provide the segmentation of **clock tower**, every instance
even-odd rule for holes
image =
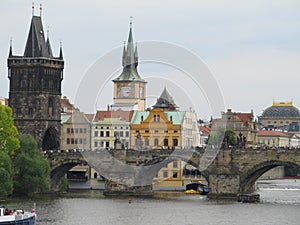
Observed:
[[[114,84],[114,102],[111,109],[118,110],[136,110],[141,111],[145,110],[145,104],[146,84],[147,82],[141,78],[137,70],[138,60],[137,43],[134,47],[132,32],[132,22],[130,22],[130,28],[127,46],[124,44],[122,61],[123,69],[121,74],[117,78],[113,80]]]

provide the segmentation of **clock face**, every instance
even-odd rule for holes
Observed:
[[[122,96],[125,97],[129,97],[131,92],[130,88],[128,87],[122,87]]]

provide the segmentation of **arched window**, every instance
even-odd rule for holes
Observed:
[[[48,114],[49,116],[53,116],[54,114],[54,104],[52,99],[50,97],[48,104]]]
[[[98,173],[94,172],[94,179],[97,179],[97,174]]]
[[[154,115],[154,122],[156,122],[156,115]]]
[[[160,122],[160,115],[157,115],[157,122]]]
[[[149,139],[147,137],[145,140],[145,146],[149,146]]]
[[[141,121],[143,121],[144,117],[143,119],[143,114],[141,117]]]
[[[166,137],[164,140],[164,146],[168,146],[168,139]]]
[[[154,140],[154,145],[157,146],[158,146],[158,139],[156,137]]]
[[[178,146],[178,139],[174,138],[176,139],[173,139],[173,146]]]

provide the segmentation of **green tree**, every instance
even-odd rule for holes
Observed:
[[[43,159],[41,152],[37,147],[36,143],[32,136],[27,134],[20,134],[19,137],[21,148],[15,153],[14,162],[15,173],[14,180],[14,193],[19,194],[25,194],[25,195],[33,193],[38,193],[46,191],[50,189],[50,184],[48,179],[50,171],[50,165],[47,159]]]
[[[223,143],[223,145],[226,149],[229,145],[233,146],[236,146],[237,142],[236,139],[236,135],[234,131],[230,130],[226,130],[224,136]]]
[[[17,139],[18,132],[15,126],[14,125],[13,117],[12,116],[12,112],[11,108],[7,106],[3,106],[1,102],[0,104],[0,151],[8,153],[10,155],[12,155],[16,149],[18,149],[20,146],[18,138]]]
[[[11,194],[12,194],[13,188],[13,180],[12,176],[13,172],[12,163],[10,158],[6,152],[1,152],[0,150],[0,196],[7,196]]]

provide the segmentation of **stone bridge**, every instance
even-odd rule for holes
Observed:
[[[134,194],[136,195],[151,194],[153,178],[157,175],[158,171],[172,161],[181,160],[186,162],[194,166],[199,169],[207,180],[211,189],[209,196],[213,198],[224,197],[235,197],[237,193],[249,193],[253,192],[253,188],[256,180],[265,172],[277,166],[291,166],[300,167],[300,150],[295,149],[291,150],[274,150],[234,149],[227,149],[218,151],[214,149],[181,149],[169,150],[165,149],[155,150],[129,150],[105,150],[74,152],[59,152],[47,153],[46,156],[51,162],[51,181],[53,187],[57,185],[66,172],[74,166],[87,163],[107,179],[105,193],[109,195],[118,194]]]

